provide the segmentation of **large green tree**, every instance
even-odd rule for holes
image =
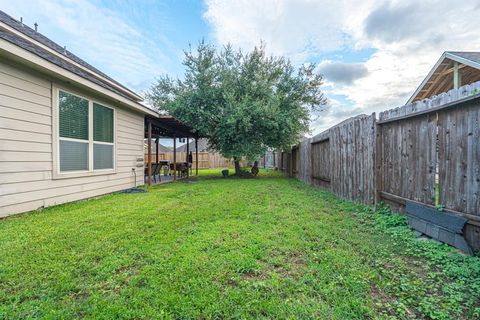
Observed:
[[[161,76],[148,93],[148,99],[157,109],[166,111],[173,116],[190,125],[202,136],[207,137],[211,148],[215,149],[224,156],[235,160],[236,173],[240,170],[238,161],[243,157],[256,161],[268,148],[285,149],[297,143],[301,136],[307,132],[311,113],[320,109],[327,102],[320,88],[322,84],[322,76],[314,72],[315,65],[309,64],[295,69],[289,60],[283,57],[267,56],[263,44],[248,53],[233,49],[230,45],[220,49],[212,45],[201,42],[196,49],[185,52],[184,64],[186,73],[182,79],[173,79],[167,75]]]

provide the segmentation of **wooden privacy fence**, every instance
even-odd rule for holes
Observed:
[[[198,166],[202,169],[215,168],[234,168],[234,162],[230,159],[225,158],[218,153],[202,152],[198,152],[198,156],[199,162]],[[159,160],[167,160],[173,163],[173,152],[164,152],[159,154]],[[186,155],[187,156],[186,152],[176,152],[176,157],[177,161],[187,161]],[[193,158],[193,164],[197,163],[196,162],[196,154],[193,150],[192,154]],[[152,160],[154,162],[156,161],[154,153]],[[144,156],[145,161],[146,163],[147,155]],[[243,161],[241,165],[245,165]]]
[[[276,152],[271,150],[269,151],[268,151],[261,157],[260,158],[258,163],[259,167],[266,168],[274,168],[276,165],[275,159],[276,157]]]
[[[331,181],[330,168],[331,164],[330,159],[330,140],[328,135],[325,135],[325,137],[321,137],[315,141],[312,141],[311,146],[311,165],[312,169],[311,176],[313,184],[326,187],[331,187]]]
[[[345,125],[332,128],[330,144],[331,146],[331,157],[341,160],[341,165],[334,161],[331,161],[331,175],[333,183],[331,187],[334,192],[345,198],[356,199],[361,202],[368,204],[373,204],[375,200],[375,189],[374,168],[375,128],[375,113],[370,116],[356,118],[352,121],[345,123]]]
[[[375,181],[372,177],[375,171],[375,113],[370,116],[359,116],[345,121],[310,139],[306,139],[293,149],[291,157],[295,156],[294,167],[290,174],[314,185],[330,189],[341,197],[371,205],[375,203]]]
[[[480,88],[480,81],[422,101],[380,113],[378,122],[374,114],[369,116],[363,115],[349,119],[312,138],[304,140],[289,152],[279,153],[278,159],[283,162],[277,166],[290,174],[310,184],[329,189],[340,197],[370,205],[385,202],[397,211],[403,212],[408,201],[432,207],[439,205],[443,207],[444,211],[469,219],[465,229],[465,237],[470,245],[475,248],[480,249],[480,95],[476,94]]]

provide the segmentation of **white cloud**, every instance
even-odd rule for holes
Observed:
[[[34,22],[39,22],[39,32],[52,39],[89,63],[125,85],[135,90],[146,89],[152,82],[155,76],[166,71],[162,66],[172,62],[159,50],[157,45],[140,32],[138,28],[131,24],[117,13],[96,5],[88,0],[61,0],[43,1],[39,0],[23,1],[6,1],[0,0],[0,4],[4,11],[18,19],[22,16],[27,25],[32,26]]]
[[[366,74],[351,81],[337,81],[340,79],[327,79],[325,90],[327,94],[345,95],[347,100],[352,102],[350,106],[342,105],[336,99],[330,99],[330,107],[323,117],[311,124],[315,132],[356,114],[376,112],[404,104],[443,52],[448,50],[480,51],[480,40],[478,34],[480,7],[478,0],[463,0],[461,6],[452,1],[431,0],[421,1],[410,0],[378,1],[371,0],[343,1],[320,0],[316,1],[303,0],[267,1],[236,1],[206,0],[206,11],[203,17],[212,25],[214,38],[220,43],[230,42],[242,48],[248,49],[262,40],[266,41],[268,50],[272,53],[285,55],[291,58],[295,63],[299,63],[327,56],[329,60],[334,60],[328,55],[333,51],[345,49],[353,51],[364,48],[372,48],[376,49],[374,54],[361,64],[366,70]],[[328,63],[342,63],[342,61],[328,61]]]
[[[318,117],[314,117],[311,122],[311,131],[310,136],[313,136],[328,129],[333,125],[338,123],[342,120],[364,113],[364,109],[357,107],[345,106],[335,99],[330,98],[327,106],[324,111],[321,112]]]
[[[256,1],[242,0],[232,1],[206,0],[207,8],[204,16],[213,28],[213,35],[220,44],[230,42],[244,49],[249,49],[258,44],[262,40],[266,42],[269,50],[274,53],[288,55],[295,60],[305,59],[318,52],[339,50],[350,44],[351,40],[342,23],[349,16],[348,1],[328,0],[319,1],[303,0],[289,0],[285,1],[273,0]]]
[[[318,68],[318,72],[322,74],[326,80],[335,83],[348,84],[352,84],[356,80],[366,76],[368,74],[368,70],[363,63],[346,63],[337,61],[326,60],[319,64]]]

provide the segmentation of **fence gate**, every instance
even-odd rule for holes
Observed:
[[[291,176],[295,176],[298,172],[298,168],[300,160],[300,153],[298,147],[294,147],[292,150],[291,157]]]
[[[312,169],[312,180],[313,184],[319,186],[323,187],[330,188],[330,184],[331,180],[330,175],[331,171],[330,150],[330,141],[328,137],[324,137],[323,139],[311,143],[311,153],[312,161],[311,159]]]

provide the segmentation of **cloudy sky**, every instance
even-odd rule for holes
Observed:
[[[461,4],[448,0],[412,0],[390,1],[368,0],[209,0],[201,1],[185,0],[177,1],[145,0],[141,1],[59,0],[0,0],[0,9],[32,26],[35,21],[39,23],[39,31],[129,87],[139,92],[147,90],[158,74],[166,73],[176,76],[182,74],[182,51],[202,39],[218,44],[230,43],[247,51],[263,40],[271,54],[288,56],[296,65],[314,61],[325,78],[324,90],[329,100],[329,107],[312,124],[312,132],[316,133],[352,115],[376,112],[404,104],[444,50],[479,51],[480,0],[463,0]]]

